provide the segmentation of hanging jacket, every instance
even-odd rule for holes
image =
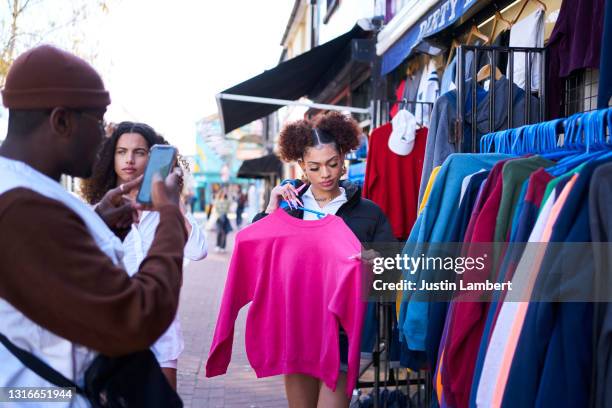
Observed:
[[[592,396],[595,407],[607,407],[612,406],[612,302],[602,301],[594,304],[595,340],[594,360],[592,377],[594,382]],[[612,209],[609,204],[611,196],[612,162],[600,166],[595,170],[591,180],[589,195],[589,221],[592,240],[596,242],[610,242],[612,238]],[[612,278],[609,272],[612,268],[612,256],[607,245],[595,246],[595,280],[601,288],[612,288]],[[603,294],[597,294],[595,299],[607,300],[605,291],[602,289]]]
[[[457,90],[452,90],[440,96],[434,106],[431,118],[424,159],[419,192],[419,203],[421,202],[427,182],[433,168],[442,164],[450,154],[457,152],[457,143],[453,142],[455,138],[454,130],[457,119]],[[495,82],[494,121],[494,132],[508,128],[508,116],[509,80],[503,76]],[[485,134],[489,133],[489,94],[483,87],[477,86],[476,106],[477,110],[476,122],[477,142]],[[473,82],[470,80],[465,83],[465,95],[462,152],[472,152],[472,103],[471,86]],[[513,115],[510,128],[519,127],[528,123],[526,119],[526,93],[513,83]],[[537,98],[531,97],[530,104],[529,123],[537,122],[538,116],[539,102]]]
[[[530,304],[513,359],[503,398],[503,407],[526,406],[546,406],[564,407],[587,406],[589,399],[592,362],[591,357],[592,353],[593,303],[567,301],[558,303],[538,302]],[[541,299],[550,299],[550,293],[559,293],[559,297],[585,299],[590,296],[588,290],[593,287],[594,261],[592,252],[565,251],[552,253],[543,260],[534,290],[534,297]],[[578,177],[553,227],[550,242],[587,242],[591,240],[589,225],[588,197],[591,178],[596,168],[607,161],[591,161],[578,173]],[[561,266],[566,256],[573,257],[572,263],[582,265],[578,270],[567,270]]]
[[[472,146],[472,129],[476,126],[477,143],[483,135],[508,128],[508,103],[510,90],[509,85],[509,80],[503,75],[499,80],[495,81],[495,86],[493,122],[493,129],[490,129],[489,119],[489,97],[490,91],[485,91],[483,87],[477,86],[476,124],[473,123],[472,113],[471,92],[472,82],[471,80],[466,83],[466,101],[464,110],[463,145],[463,152],[468,152],[473,151]],[[512,106],[513,110],[512,121],[509,127],[514,128],[538,121],[539,105],[539,100],[531,95],[529,113],[527,114],[526,92],[515,84],[512,84]]]

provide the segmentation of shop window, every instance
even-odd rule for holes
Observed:
[[[564,109],[566,117],[576,113],[591,111],[597,109],[597,103],[599,79],[599,70],[595,69],[583,69],[576,72],[566,79],[564,101]]]

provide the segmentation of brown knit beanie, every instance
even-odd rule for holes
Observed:
[[[61,107],[76,109],[81,108],[104,108],[110,104],[110,97],[104,86],[102,79],[92,66],[80,58],[60,49],[47,45],[42,45],[24,52],[14,61],[7,75],[2,95],[4,106],[10,109],[33,110]]]

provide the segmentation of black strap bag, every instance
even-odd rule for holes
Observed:
[[[100,354],[93,361],[86,371],[84,388],[80,387],[31,353],[16,346],[4,335],[0,333],[0,342],[27,367],[47,381],[56,386],[66,388],[74,388],[77,393],[82,395],[89,400],[94,408],[130,408],[134,407],[161,408],[182,408],[183,404],[179,396],[172,388],[163,374],[154,354],[149,350],[141,351],[118,357],[108,357]]]

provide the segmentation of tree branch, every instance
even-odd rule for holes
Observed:
[[[25,0],[25,2],[21,8],[19,9],[18,14],[21,14],[28,6],[30,2],[30,0]],[[16,0],[16,2],[17,4],[17,0]]]

